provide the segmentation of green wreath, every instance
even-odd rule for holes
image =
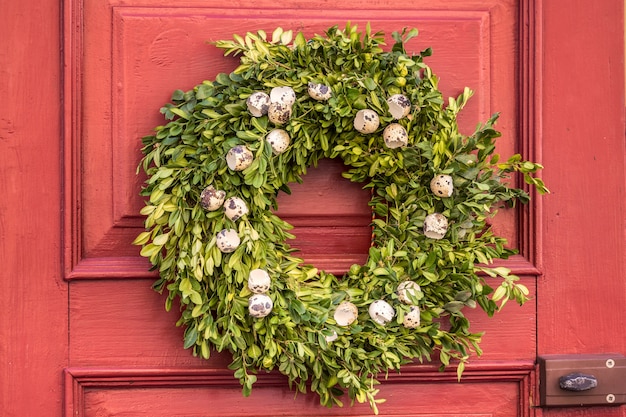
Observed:
[[[516,155],[500,164],[494,150],[496,114],[467,138],[458,132],[457,115],[472,94],[469,89],[445,104],[430,68],[423,61],[431,49],[412,56],[405,51],[406,41],[418,34],[416,29],[393,32],[394,46],[385,53],[383,33],[359,32],[350,23],[343,30],[333,27],[307,41],[302,34],[276,28],[270,39],[264,31],[215,43],[228,54],[240,55],[240,66],[229,74],[221,74],[187,92],[178,91],[161,111],[169,122],[144,139],[142,167],[149,177],[141,194],[149,198],[142,212],[146,229],[135,241],[160,275],[153,287],[160,292],[167,289],[166,310],[178,299],[182,315],[177,324],[185,327],[184,346],[207,360],[213,350],[232,352],[231,368],[248,396],[259,371],[277,370],[288,377],[289,386],[300,392],[316,391],[323,406],[342,405],[341,398],[346,392],[351,401],[366,402],[377,412],[377,376],[411,362],[438,359],[442,368],[455,361],[459,378],[472,351],[479,355],[481,334],[472,332],[462,308],[479,306],[490,316],[510,298],[522,304],[529,292],[507,268],[487,266],[496,258],[505,258],[514,253],[504,239],[493,234],[487,222],[498,207],[529,201],[528,192],[510,185],[509,176],[517,172],[540,192],[547,192],[541,180],[531,175],[542,167]],[[366,264],[353,266],[340,278],[305,264],[288,244],[291,226],[274,214],[278,192],[285,191],[322,158],[340,158],[348,168],[343,176],[372,190],[372,243]],[[484,276],[501,277],[494,292]]]

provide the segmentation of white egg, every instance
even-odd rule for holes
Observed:
[[[291,106],[285,104],[272,102],[269,107],[268,111],[268,115],[269,121],[277,125],[282,125],[288,122],[291,116],[292,110]]]
[[[404,315],[403,323],[404,327],[412,329],[419,327],[420,323],[421,323],[420,312],[419,308],[415,306],[411,306],[410,311]]]
[[[249,96],[246,102],[248,110],[252,116],[256,117],[260,117],[267,114],[269,108],[270,102],[270,96],[263,92],[255,92]]]
[[[443,197],[451,197],[454,188],[452,176],[448,175],[441,174],[436,176],[431,180],[430,185],[431,190],[436,196]]]
[[[358,314],[358,310],[356,306],[352,303],[348,302],[342,302],[336,308],[333,316],[338,326],[348,326],[357,320]]]
[[[226,194],[224,191],[215,189],[211,184],[205,188],[201,193],[200,198],[200,204],[205,210],[212,211],[218,210],[222,205],[224,201]]]
[[[332,95],[332,91],[329,86],[323,84],[319,84],[310,82],[308,84],[308,94],[314,99],[318,101],[325,101],[329,99]]]
[[[401,94],[394,94],[387,99],[389,111],[394,119],[401,119],[405,117],[410,113],[411,109],[411,103],[409,99],[405,96]]]
[[[248,208],[246,202],[242,199],[238,197],[231,197],[225,200],[223,207],[225,211],[225,214],[230,220],[235,221],[242,217],[244,215],[248,213]]]
[[[267,292],[270,288],[271,283],[271,279],[269,275],[266,270],[260,269],[254,269],[249,273],[248,282],[248,288],[254,293],[259,294]]]
[[[279,103],[284,105],[290,107],[294,104],[296,100],[296,96],[295,92],[292,88],[287,86],[281,87],[276,87],[271,90],[270,95],[270,103]]]
[[[275,129],[267,133],[266,140],[270,145],[274,154],[277,155],[283,153],[288,147],[290,143],[290,137],[287,131],[280,129]]]
[[[385,128],[383,132],[383,137],[385,144],[388,148],[393,149],[406,146],[408,143],[408,134],[405,128],[401,125],[397,123],[392,123]]]
[[[234,171],[242,171],[252,164],[254,157],[252,152],[244,145],[236,145],[227,152],[226,159],[227,164],[230,169]]]
[[[384,326],[392,320],[395,315],[395,311],[390,304],[383,300],[377,300],[370,304],[368,311],[370,316],[374,322]]]
[[[232,229],[224,229],[217,233],[216,238],[216,244],[219,250],[224,253],[230,253],[236,250],[240,243],[240,239],[236,230]]]
[[[249,313],[252,317],[257,318],[261,318],[265,317],[270,314],[273,308],[273,303],[270,297],[264,294],[255,294],[250,297],[248,301],[248,307]]]
[[[447,232],[448,226],[448,221],[446,217],[440,213],[434,213],[429,215],[425,218],[423,230],[426,237],[438,240],[443,238]]]
[[[380,122],[378,114],[374,111],[370,109],[363,109],[358,111],[354,119],[353,123],[355,130],[361,133],[365,134],[369,134],[374,132],[378,129]]]
[[[396,293],[399,299],[402,303],[410,305],[414,304],[410,299],[417,297],[421,291],[420,285],[413,281],[407,280],[402,282],[398,285]]]

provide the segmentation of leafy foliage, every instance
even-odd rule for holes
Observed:
[[[502,164],[494,152],[499,132],[494,129],[496,114],[468,137],[459,133],[456,117],[472,94],[468,89],[446,105],[433,74],[423,60],[430,50],[411,56],[405,52],[405,41],[418,34],[416,29],[392,34],[395,42],[390,52],[383,52],[383,33],[372,33],[368,24],[363,34],[349,24],[342,30],[335,26],[307,41],[302,34],[277,29],[269,36],[262,31],[215,43],[229,55],[240,56],[240,65],[230,74],[218,74],[214,81],[204,81],[189,92],[175,91],[171,102],[160,109],[168,122],[143,139],[143,159],[140,166],[149,176],[142,193],[148,199],[143,210],[146,230],[134,240],[161,275],[153,288],[167,292],[166,309],[178,298],[181,306],[179,325],[185,328],[184,347],[208,360],[213,350],[232,352],[231,368],[248,395],[259,371],[277,370],[287,376],[290,386],[300,392],[315,391],[324,406],[341,405],[345,392],[351,401],[366,402],[377,412],[377,376],[413,361],[430,361],[436,356],[444,367],[457,360],[459,376],[472,351],[480,354],[480,333],[473,333],[462,308],[478,306],[492,316],[510,298],[522,305],[529,291],[507,269],[489,267],[493,260],[511,255],[504,239],[494,235],[487,223],[498,207],[529,201],[528,192],[512,186],[510,176],[519,173],[542,193],[548,191],[534,173],[542,167],[515,155]],[[286,190],[322,158],[341,158],[349,168],[344,177],[372,188],[373,242],[366,264],[354,266],[341,278],[302,263],[288,244],[291,226],[273,213],[278,192]],[[266,117],[251,117],[246,108],[246,98],[256,91],[267,91],[276,86],[291,86],[298,96],[287,126],[293,144],[281,155],[274,155],[264,137],[273,128]],[[395,150],[384,147],[381,131],[391,120],[385,98],[398,92],[407,96],[413,105],[410,116],[400,121],[409,134],[409,145]],[[273,313],[261,320],[248,315],[248,273],[257,267],[267,270],[272,278]],[[209,184],[247,202],[251,212],[234,223],[220,211],[206,211],[199,205],[200,193]],[[421,326],[412,330],[401,325],[409,307],[397,301],[396,286],[408,278],[421,286],[423,296],[415,300],[421,311]],[[231,147],[244,143],[255,155],[253,164],[240,173],[229,170],[224,156]],[[422,232],[425,216],[438,211],[447,217],[451,225],[444,240],[429,239]],[[357,110],[371,108],[381,116],[381,127],[372,135],[362,135],[352,127]],[[370,319],[367,305],[381,298],[395,306],[396,318],[383,327]],[[332,316],[336,305],[347,299],[359,308],[358,322],[348,327],[338,326]],[[242,244],[233,252],[225,255],[216,246],[216,233],[225,228],[237,229]],[[439,173],[452,175],[456,192],[449,198],[436,197],[429,189],[430,180]],[[325,102],[314,101],[306,94],[309,81],[331,86],[332,98]],[[485,282],[484,274],[503,279],[496,291]],[[335,331],[338,337],[334,342],[326,341]]]

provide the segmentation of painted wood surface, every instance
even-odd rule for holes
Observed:
[[[68,362],[67,284],[61,274],[61,167],[59,162],[61,151],[61,57],[59,48],[61,29],[59,22],[60,4],[56,1],[7,2],[0,13],[0,93],[3,103],[0,112],[0,284],[2,288],[0,292],[0,416],[10,417],[61,415],[63,390],[60,377]]]
[[[257,390],[247,399],[242,399],[238,385],[234,386],[229,373],[214,371],[170,369],[166,371],[91,369],[87,370],[78,368],[66,371],[66,388],[82,399],[79,405],[67,405],[72,415],[121,416],[149,415],[156,417],[173,416],[243,416],[250,415],[267,417],[300,415],[305,416],[359,416],[372,415],[367,406],[360,404],[347,408],[320,409],[317,399],[310,395],[299,394],[296,398],[281,386],[281,379],[273,375],[263,375],[259,378]],[[407,369],[403,378],[393,378],[381,388],[381,394],[390,402],[382,416],[412,416],[431,417],[442,416],[505,417],[516,415],[520,402],[526,402],[520,396],[519,385],[528,385],[529,371],[527,367],[511,367],[509,363],[498,367],[488,367],[469,372],[464,383],[459,384],[454,373],[443,375],[438,372],[417,367]],[[474,407],[485,411],[468,414],[466,402],[452,400],[471,396]],[[487,384],[480,382],[486,380],[491,383]],[[522,391],[522,396],[528,392]]]
[[[444,93],[451,95],[467,84],[478,91],[463,120],[466,130],[495,110],[502,111],[503,154],[519,150],[547,165],[543,175],[553,193],[518,213],[504,213],[497,226],[523,253],[507,263],[528,283],[536,297],[521,309],[511,305],[491,321],[474,312],[473,323],[485,331],[485,357],[472,362],[461,385],[448,373],[441,374],[427,366],[408,367],[401,375],[392,374],[382,393],[388,400],[382,415],[626,417],[626,407],[537,409],[534,361],[536,354],[626,352],[626,310],[624,94],[624,5],[618,0],[596,2],[555,0],[520,1],[475,0],[396,2],[368,0],[355,4],[322,0],[288,1],[278,9],[267,2],[234,1],[226,7],[197,0],[174,4],[153,0],[85,2],[78,0],[29,0],[4,4],[0,19],[3,35],[0,48],[0,93],[6,100],[0,120],[0,275],[3,287],[0,296],[0,416],[50,416],[367,415],[367,408],[319,409],[313,396],[293,397],[276,374],[263,375],[250,401],[241,398],[239,389],[225,367],[229,357],[216,354],[207,364],[182,349],[182,330],[175,327],[176,313],[163,311],[163,297],[150,291],[152,276],[129,243],[140,225],[134,168],[139,156],[137,138],[159,123],[158,108],[175,88],[187,88],[233,66],[203,42],[209,38],[277,24],[313,31],[339,20],[380,22],[380,29],[395,30],[402,23],[421,28],[418,48],[434,46],[432,65],[442,77]],[[303,252],[312,262],[340,269],[366,249],[366,213],[341,205],[342,211],[329,214],[337,223],[328,230],[319,229],[320,209],[333,202],[309,205],[310,213],[299,213],[300,201],[325,199],[330,192],[328,175],[337,168],[329,166],[321,173],[312,172],[300,189],[282,203],[284,216],[292,217]],[[337,256],[324,256],[317,241],[337,232],[330,244]],[[207,25],[207,8],[210,18],[223,24]],[[353,189],[355,202],[365,198]]]
[[[542,119],[538,130],[542,136],[542,158],[545,165],[544,177],[552,186],[552,194],[544,200],[542,210],[542,267],[545,273],[539,281],[538,312],[538,354],[561,353],[591,353],[626,352],[626,311],[623,307],[626,297],[626,214],[624,110],[624,3],[610,1],[594,3],[576,1],[567,5],[545,0],[543,6],[544,33],[542,38],[544,54],[540,59],[543,81],[540,104]],[[626,406],[616,408],[545,410],[544,416],[626,416]],[[589,77],[602,81],[596,85],[585,85]],[[620,179],[605,181],[609,175]],[[581,73],[572,68],[585,68]]]

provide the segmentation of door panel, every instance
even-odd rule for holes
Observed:
[[[498,146],[503,157],[530,147],[530,139],[518,126],[522,94],[518,82],[517,57],[525,40],[520,38],[521,12],[528,6],[513,0],[421,1],[409,3],[364,0],[358,4],[329,2],[284,2],[278,10],[269,1],[239,2],[226,6],[207,6],[203,1],[167,2],[162,0],[108,1],[68,0],[66,38],[71,83],[68,89],[72,110],[66,123],[66,184],[67,194],[65,272],[70,284],[70,365],[66,371],[66,415],[90,416],[191,415],[370,415],[369,407],[322,410],[313,396],[294,396],[278,374],[261,375],[250,399],[243,399],[237,381],[230,376],[228,355],[215,354],[210,361],[198,360],[182,348],[182,329],[175,327],[179,312],[164,312],[164,298],[149,289],[154,276],[131,242],[143,228],[139,211],[143,204],[138,194],[143,178],[135,176],[140,156],[140,139],[163,121],[158,111],[175,89],[188,89],[238,65],[207,42],[262,29],[270,32],[277,26],[313,34],[349,20],[363,28],[368,19],[374,31],[385,30],[390,48],[392,31],[416,26],[421,34],[407,45],[414,53],[432,46],[434,54],[427,62],[441,79],[440,86],[446,96],[456,96],[468,85],[476,94],[461,115],[461,128],[466,134],[497,110],[502,114],[498,127],[504,134]],[[485,330],[483,358],[472,360],[460,385],[453,370],[442,374],[430,365],[408,367],[382,384],[381,396],[388,400],[381,408],[381,415],[455,416],[460,415],[491,416],[530,415],[529,396],[533,389],[536,329],[535,283],[538,271],[533,262],[531,229],[519,226],[533,224],[532,210],[502,210],[493,227],[522,253],[500,264],[511,268],[531,290],[532,300],[521,308],[510,306],[491,320],[479,311],[468,313],[477,331]],[[306,261],[336,274],[366,259],[370,239],[368,193],[342,179],[340,163],[323,161],[318,169],[310,169],[302,184],[293,186],[293,194],[280,196],[279,214],[295,225],[296,243]],[[258,411],[258,404],[266,405],[267,411]]]
[[[292,416],[347,415],[354,416],[371,415],[371,411],[365,404],[357,404],[352,407],[321,409],[315,396],[302,394],[296,396],[282,386],[282,376],[273,374],[262,375],[250,398],[242,398],[239,385],[227,370],[185,369],[178,368],[113,370],[106,368],[79,368],[66,371],[66,387],[76,401],[66,403],[67,415],[96,416],[146,416],[156,417],[163,416]],[[387,399],[380,416],[419,416],[423,417],[490,416],[509,417],[518,414],[519,410],[529,407],[528,399],[529,393],[524,387],[529,386],[529,369],[508,363],[471,370],[462,384],[457,382],[455,373],[442,374],[429,368],[407,367],[403,377],[393,377],[381,386],[380,397]]]
[[[83,33],[72,33],[75,71],[80,74],[74,92],[75,116],[72,121],[73,169],[70,173],[76,196],[71,200],[73,233],[68,237],[71,247],[67,254],[67,274],[69,278],[87,278],[131,276],[147,276],[145,260],[138,258],[136,249],[129,245],[140,229],[142,219],[137,215],[143,203],[136,193],[143,180],[134,173],[140,157],[140,137],[151,133],[163,120],[158,111],[175,89],[189,89],[205,79],[213,79],[217,73],[231,70],[237,65],[234,59],[221,57],[221,52],[206,42],[231,38],[233,34],[263,28],[270,30],[277,26],[302,30],[309,35],[322,31],[334,24],[350,20],[364,27],[364,17],[383,13],[385,20],[371,20],[372,26],[387,33],[406,27],[418,27],[421,33],[407,48],[416,52],[431,46],[436,53],[427,61],[441,78],[441,88],[446,96],[456,96],[466,85],[475,90],[475,97],[462,113],[461,128],[469,134],[477,122],[486,120],[495,111],[503,113],[498,126],[505,134],[499,145],[502,155],[509,155],[522,146],[517,131],[517,83],[515,69],[517,45],[517,3],[494,1],[458,2],[458,8],[450,8],[449,2],[406,10],[377,10],[375,1],[369,10],[324,10],[325,19],[318,19],[319,12],[296,9],[266,10],[256,1],[254,9],[195,8],[191,3],[172,8],[157,1],[137,7],[125,4],[74,1],[71,8],[82,14]],[[497,221],[497,231],[511,240],[513,247],[521,239],[516,230],[518,212],[502,212]]]
[[[72,283],[70,318],[71,335],[70,352],[73,366],[81,367],[93,365],[112,367],[141,366],[149,367],[162,366],[185,366],[219,368],[229,363],[229,355],[215,355],[208,361],[192,357],[191,353],[182,348],[182,330],[174,326],[179,317],[177,308],[173,307],[171,312],[164,312],[165,297],[151,292],[150,281],[120,280],[104,280],[90,281],[80,280]],[[520,361],[525,364],[532,363],[536,341],[534,317],[535,306],[532,300],[520,308],[511,306],[489,320],[480,310],[468,312],[467,317],[476,323],[476,328],[486,332],[483,341],[484,355],[479,359],[473,360],[469,367],[491,361]],[[534,288],[530,287],[531,294],[534,298]]]

